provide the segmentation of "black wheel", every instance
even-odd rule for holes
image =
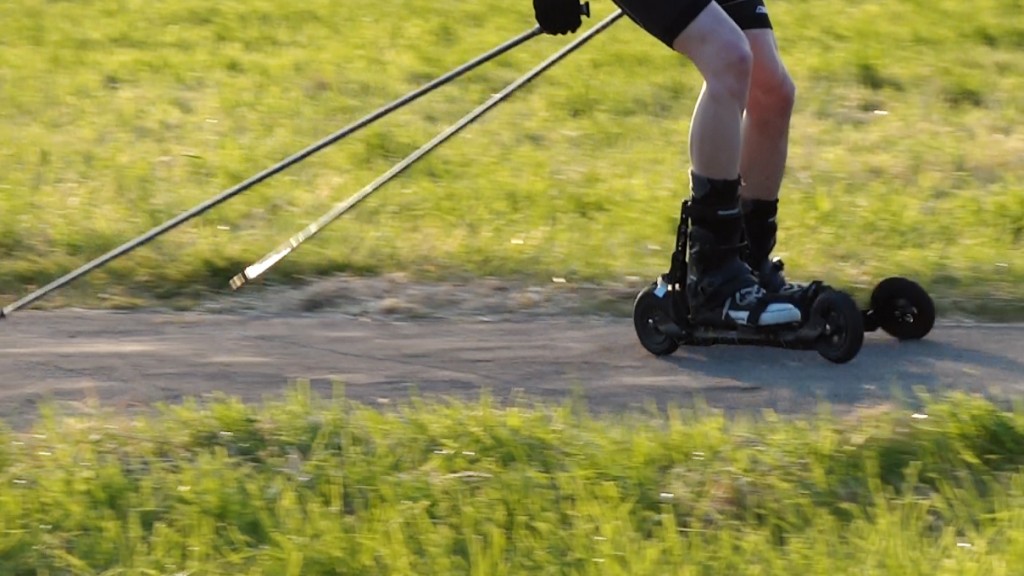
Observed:
[[[861,311],[851,296],[843,292],[828,290],[817,297],[811,309],[812,319],[820,318],[824,323],[823,331],[816,344],[816,348],[820,355],[830,361],[839,364],[849,362],[860,352],[864,338],[864,329]]]
[[[668,303],[667,297],[659,297],[655,292],[657,285],[652,284],[640,292],[634,301],[633,314],[634,326],[641,345],[649,352],[657,356],[670,355],[678,349],[679,343],[672,337],[661,331],[658,327],[659,323],[669,320]]]
[[[873,291],[870,299],[871,313],[878,326],[887,333],[900,340],[916,340],[924,338],[934,326],[936,315],[934,302],[927,292],[916,282],[903,277],[891,277],[880,282]]]

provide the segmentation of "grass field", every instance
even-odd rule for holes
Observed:
[[[0,573],[13,576],[41,574],[310,575],[335,574],[593,574],[597,575],[732,574],[1017,575],[1024,560],[1024,416],[963,395],[929,402],[917,413],[895,408],[842,418],[821,414],[793,420],[766,414],[738,420],[707,409],[596,417],[580,401],[556,406],[415,402],[383,411],[337,399],[317,400],[299,387],[290,399],[251,408],[229,399],[165,409],[155,419],[104,413],[68,419],[49,412],[30,434],[5,433],[0,448]]]
[[[534,25],[529,3],[433,3],[416,0],[313,0],[298,6],[272,0],[218,2],[117,0],[51,1],[11,0],[0,5],[0,231],[0,295],[16,296],[78,266],[318,140],[370,111]],[[868,2],[840,5],[827,0],[779,1],[771,5],[784,56],[800,88],[779,251],[798,278],[821,277],[857,291],[890,274],[911,274],[942,298],[1013,304],[1024,292],[1024,134],[1021,130],[1024,30],[1019,0]],[[624,20],[383,190],[268,274],[275,283],[339,271],[370,273],[403,270],[424,278],[479,275],[606,282],[649,277],[666,269],[680,199],[685,195],[685,133],[699,81],[693,69]],[[64,297],[94,303],[96,294],[168,298],[225,290],[228,279],[559,47],[566,39],[541,38],[91,276]],[[613,10],[611,2],[596,2],[595,19]]]

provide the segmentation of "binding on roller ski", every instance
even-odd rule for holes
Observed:
[[[714,204],[708,206],[700,192],[706,183],[694,182],[695,197],[683,202],[670,269],[639,293],[634,302],[633,317],[636,332],[642,346],[653,355],[670,355],[682,345],[740,344],[817,350],[820,355],[835,363],[845,363],[856,357],[862,347],[865,331],[881,330],[901,340],[924,339],[935,323],[935,309],[932,299],[920,285],[906,278],[891,277],[878,284],[871,294],[869,307],[861,310],[849,294],[831,287],[819,280],[803,284],[786,283],[782,275],[785,266],[780,259],[767,260],[767,256],[774,244],[774,217],[770,230],[764,230],[743,221],[750,209],[718,210]],[[740,285],[739,291],[767,291],[752,308],[739,311],[730,308],[735,298],[728,298],[720,305],[707,306],[702,297],[715,292],[730,292]],[[746,240],[749,234],[770,236],[758,239],[768,248],[759,255]],[[775,316],[769,324],[760,321],[769,315]],[[752,281],[757,284],[743,288],[743,283]]]

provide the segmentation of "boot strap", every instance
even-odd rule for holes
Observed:
[[[757,326],[761,317],[766,310],[768,306],[774,303],[786,303],[795,305],[793,299],[782,295],[769,293],[762,296],[750,311],[747,320],[747,324],[753,326]]]
[[[738,206],[734,206],[730,204],[718,205],[699,205],[690,203],[687,207],[684,215],[697,225],[703,224],[709,222],[719,222],[733,220],[742,218],[742,213]]]

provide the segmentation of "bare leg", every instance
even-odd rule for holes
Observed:
[[[778,198],[787,159],[790,121],[795,99],[795,86],[780,58],[774,33],[769,28],[745,31],[753,54],[753,71],[743,124],[741,173],[745,183],[740,194],[746,199],[773,200]]]
[[[762,286],[770,292],[778,292],[785,288],[786,282],[780,267],[773,264],[770,258],[776,244],[778,199],[787,159],[789,128],[795,96],[795,87],[780,59],[774,34],[769,28],[746,31],[754,56],[752,83],[743,125],[743,149],[741,168],[745,184],[741,189],[743,199],[741,203],[747,244],[747,262],[757,275]]]
[[[743,113],[748,97],[753,57],[747,39],[736,25],[717,4],[712,3],[683,31],[673,44],[673,48],[691,59],[706,81],[695,108],[690,129],[690,148],[691,164],[694,172],[711,179],[736,179],[740,172],[740,161]]]

